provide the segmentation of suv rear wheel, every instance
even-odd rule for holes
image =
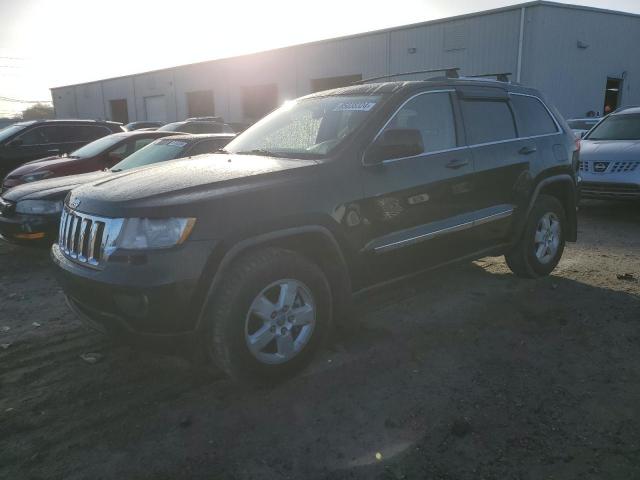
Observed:
[[[301,369],[307,364],[326,336],[331,320],[331,296],[327,279],[319,267],[295,252],[273,248],[246,253],[225,275],[225,279],[215,299],[209,318],[210,335],[205,336],[207,343],[207,350],[215,363],[227,374],[237,380],[261,383],[270,382],[286,377]]]
[[[562,256],[565,244],[566,218],[563,206],[556,197],[541,194],[536,201],[528,218],[522,238],[510,252],[505,255],[506,262],[513,273],[524,278],[535,278],[548,275],[555,269]]]

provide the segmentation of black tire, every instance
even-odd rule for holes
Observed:
[[[556,267],[562,256],[565,245],[565,234],[567,227],[565,211],[559,200],[553,196],[539,195],[528,217],[522,236],[517,244],[505,255],[506,263],[514,274],[523,278],[536,278],[549,275]],[[544,263],[536,256],[535,239],[539,224],[544,215],[552,213],[558,220],[560,225],[559,242],[555,255]]]
[[[224,372],[235,380],[248,383],[266,384],[275,382],[291,376],[308,364],[313,355],[326,339],[331,325],[332,300],[329,285],[323,272],[318,266],[295,252],[274,248],[267,248],[247,253],[235,262],[225,274],[206,319],[208,323],[207,335],[203,336],[207,356]],[[278,364],[269,364],[261,362],[250,350],[245,339],[245,324],[252,302],[268,285],[283,279],[292,279],[303,283],[311,294],[315,305],[315,325],[305,346],[291,360]]]

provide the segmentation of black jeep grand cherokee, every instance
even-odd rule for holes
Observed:
[[[352,292],[456,260],[505,255],[510,268],[521,277],[547,276],[559,262],[566,241],[576,241],[576,183],[577,149],[573,134],[559,114],[534,90],[492,80],[444,80],[369,84],[318,93],[285,104],[232,141],[224,151],[206,159],[181,160],[117,175],[77,188],[67,196],[58,243],[51,249],[70,307],[93,326],[128,339],[156,340],[168,348],[180,347],[202,352],[235,379],[263,380],[290,374],[308,361],[335,320],[343,318]]]

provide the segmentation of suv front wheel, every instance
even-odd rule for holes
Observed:
[[[331,320],[331,293],[326,277],[319,267],[295,252],[274,248],[268,248],[248,253],[238,260],[225,275],[222,285],[214,299],[213,307],[209,315],[209,335],[205,336],[206,348],[215,363],[233,379],[254,383],[268,383],[290,375],[304,367],[321,344],[327,334]]]
[[[535,278],[548,275],[553,271],[561,259],[565,245],[566,217],[563,206],[554,196],[540,195],[536,200],[528,218],[521,239],[505,257],[508,266],[516,275],[525,278]]]

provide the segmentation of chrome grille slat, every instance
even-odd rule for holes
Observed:
[[[116,240],[120,232],[124,220],[93,216],[74,211],[65,206],[61,218],[59,233],[59,246],[64,255],[78,263],[96,268],[100,268],[116,247]]]
[[[86,218],[82,218],[80,223],[80,227],[78,237],[78,244],[77,248],[78,254],[78,260],[83,262],[87,262],[87,257],[85,254],[86,250],[85,245],[85,238],[87,229],[91,226],[92,221]]]
[[[97,264],[95,256],[96,252],[95,243],[98,230],[100,224],[96,221],[94,221],[91,226],[91,229],[88,242],[88,261],[93,264]]]

